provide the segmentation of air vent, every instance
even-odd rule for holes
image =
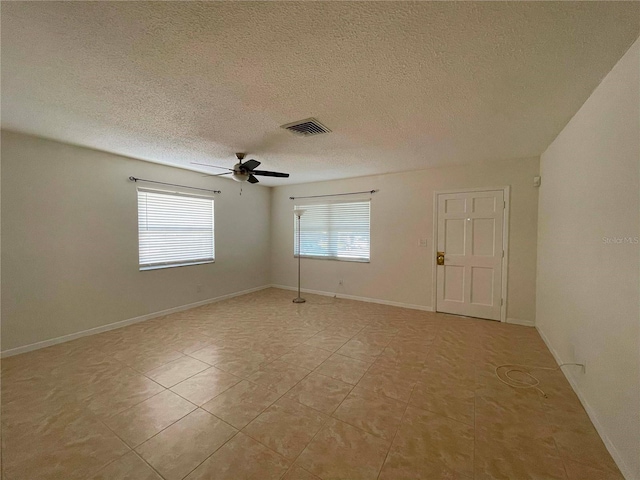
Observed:
[[[324,126],[317,120],[313,118],[303,120],[284,125],[280,127],[288,130],[297,135],[304,136],[309,136],[328,133],[332,131]]]

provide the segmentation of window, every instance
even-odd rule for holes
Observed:
[[[164,192],[139,188],[138,193],[139,266],[140,270],[209,263],[214,261],[214,203],[212,198],[194,195]]]
[[[364,201],[323,204],[298,205],[294,208],[306,209],[301,218],[300,247],[302,257],[366,262],[370,261],[370,200]],[[298,256],[297,233],[297,217],[294,216],[294,255]]]

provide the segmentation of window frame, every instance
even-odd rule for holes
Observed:
[[[215,263],[216,256],[215,253],[215,200],[213,196],[196,194],[186,192],[158,189],[143,187],[137,187],[136,192],[137,233],[138,245],[138,267],[139,271],[148,271],[187,266],[208,264]],[[180,262],[168,262],[148,264],[140,264],[141,244],[140,205],[140,192],[167,196],[168,197],[185,197],[211,201],[211,208],[212,222],[211,220],[212,255],[211,259],[207,258],[203,258]]]
[[[322,260],[328,260],[345,262],[364,263],[371,263],[371,198],[358,199],[317,202],[310,202],[302,204],[296,204],[293,209],[307,209],[318,206],[325,206],[329,207],[333,205],[337,205],[359,203],[367,203],[369,208],[368,229],[368,258],[363,258],[340,256],[336,253],[336,256],[317,255],[307,254],[298,255],[296,252],[297,246],[297,237],[298,219],[294,214],[294,226],[293,230],[294,238],[293,254],[294,258],[302,258]],[[301,218],[301,226],[304,227],[304,223],[305,213]],[[302,240],[301,245],[302,248]]]

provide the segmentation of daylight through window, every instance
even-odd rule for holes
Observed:
[[[179,266],[213,262],[215,257],[214,252],[214,203],[213,198],[202,196],[158,191],[139,188],[138,193],[139,266],[141,270]]]

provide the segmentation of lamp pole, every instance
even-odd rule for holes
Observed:
[[[301,269],[301,261],[300,238],[300,227],[301,217],[305,211],[304,209],[295,209],[294,214],[297,218],[297,241],[298,263],[298,293],[297,298],[293,299],[293,303],[304,303],[307,301],[300,296],[301,274],[300,276]]]

